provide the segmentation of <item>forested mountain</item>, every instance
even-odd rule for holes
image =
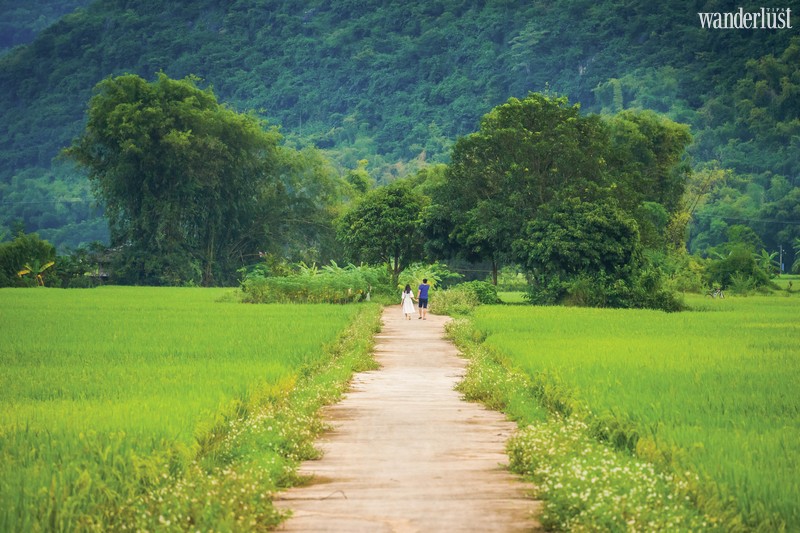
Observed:
[[[29,0],[22,2],[15,0],[0,0],[0,12],[3,16],[0,20],[0,54],[3,54],[15,46],[29,43],[33,41],[37,34],[48,27],[64,15],[73,11],[77,8],[88,5],[91,0]]]
[[[39,34],[30,45],[14,49],[0,58],[0,224],[9,229],[16,219],[60,244],[75,244],[103,236],[84,177],[52,158],[80,132],[92,86],[107,76],[133,72],[151,80],[161,70],[173,79],[195,74],[212,87],[219,100],[239,110],[250,110],[278,125],[289,144],[321,147],[344,169],[357,168],[359,159],[369,159],[368,172],[384,183],[430,161],[446,161],[454,139],[476,130],[479,117],[509,97],[543,90],[567,96],[591,112],[614,112],[630,107],[653,109],[691,126],[695,141],[690,149],[699,179],[692,246],[699,252],[725,241],[729,226],[748,223],[767,247],[787,246],[800,232],[800,45],[796,29],[725,30],[702,28],[697,12],[735,12],[741,4],[729,1],[664,2],[593,0],[554,2],[547,0],[428,0],[424,1],[346,0],[281,1],[277,0],[179,0],[157,4],[142,0],[102,0],[66,16]]]

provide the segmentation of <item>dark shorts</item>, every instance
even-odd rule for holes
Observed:
[[[427,308],[428,306],[428,299],[426,298],[419,298],[418,300],[418,304],[420,308]]]

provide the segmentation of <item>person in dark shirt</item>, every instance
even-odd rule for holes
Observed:
[[[417,297],[418,303],[419,315],[418,319],[426,320],[430,285],[429,286],[428,281],[426,277],[419,286],[418,291]]]

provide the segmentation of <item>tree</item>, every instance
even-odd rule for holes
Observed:
[[[687,125],[676,123],[651,111],[625,110],[607,119],[610,138],[610,151],[607,158],[613,194],[621,207],[633,215],[641,229],[648,229],[642,233],[643,243],[653,248],[664,248],[667,244],[663,236],[669,221],[682,207],[681,203],[691,172],[688,162],[685,158],[685,151],[692,139]]]
[[[271,194],[265,193],[264,205],[268,205],[269,209],[260,209],[255,215],[256,225],[267,237],[261,250],[276,254],[292,262],[325,263],[337,257],[339,252],[336,237],[335,221],[351,198],[359,194],[346,180],[341,178],[331,162],[323,156],[319,150],[312,148],[305,148],[301,151],[279,146],[276,168],[277,182],[273,185],[278,189]],[[270,198],[282,200],[274,203]]]
[[[522,235],[515,241],[515,252],[528,273],[533,286],[534,303],[553,303],[560,300],[567,291],[569,284],[580,277],[588,277],[601,284],[608,280],[630,282],[641,263],[641,249],[638,231],[635,221],[611,201],[584,202],[575,197],[562,200],[556,200],[545,205],[537,218],[527,224]]]
[[[337,235],[352,260],[386,264],[392,276],[392,287],[396,285],[400,272],[412,262],[423,258],[424,238],[421,231],[422,222],[421,216],[428,202],[427,198],[413,189],[409,183],[403,180],[370,191],[339,220]]]
[[[108,78],[99,83],[89,105],[87,125],[81,136],[65,151],[66,155],[86,167],[98,197],[104,202],[111,230],[111,245],[118,248],[127,282],[173,284],[199,279],[204,285],[229,281],[241,263],[244,250],[255,247],[259,233],[252,227],[255,211],[279,205],[278,197],[282,192],[271,175],[279,135],[273,130],[265,131],[261,122],[251,116],[239,114],[219,104],[211,90],[198,90],[194,79],[172,80],[162,73],[152,84],[133,74]]]
[[[684,308],[683,304],[670,289],[665,288],[663,272],[653,266],[644,254],[635,220],[626,212],[618,207],[615,200],[608,198],[586,203],[575,197],[561,200],[555,200],[543,206],[539,216],[527,226],[515,244],[515,252],[526,269],[529,280],[528,298],[533,303],[543,304],[562,303],[587,306],[660,309],[666,311],[676,311]]]
[[[470,260],[491,260],[496,271],[498,263],[509,259],[513,241],[518,237],[519,230],[536,217],[539,207],[557,197],[573,196],[584,200],[604,196],[605,172],[604,156],[607,144],[604,126],[597,116],[581,116],[578,105],[569,105],[565,97],[554,98],[532,92],[523,100],[512,98],[483,117],[479,132],[458,139],[453,148],[451,165],[447,169],[444,182],[434,194],[439,220],[450,220],[449,238],[460,248],[460,255]]]

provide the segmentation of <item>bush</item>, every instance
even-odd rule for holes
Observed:
[[[455,286],[452,290],[466,291],[474,294],[479,304],[486,304],[490,305],[500,303],[496,287],[490,283],[485,281],[469,281]]]
[[[732,293],[742,296],[746,296],[752,293],[755,289],[756,285],[754,280],[750,277],[743,275],[740,273],[734,273],[731,277],[729,287]]]
[[[735,279],[739,281],[747,280],[747,284],[752,283],[753,289],[769,285],[769,274],[759,267],[750,249],[744,245],[739,245],[732,248],[728,255],[720,259],[712,261],[708,266],[706,272],[708,285],[719,286],[726,288],[731,286]]]
[[[469,314],[479,303],[477,296],[473,292],[466,290],[459,290],[458,286],[455,288],[436,292],[435,297],[431,298],[429,305],[429,312],[440,315],[462,315]]]
[[[473,281],[459,284],[450,289],[436,292],[435,297],[431,299],[430,308],[430,312],[442,315],[463,315],[471,313],[474,308],[478,305],[485,304],[496,304],[500,302],[495,285],[482,281]]]
[[[398,289],[402,290],[406,284],[410,285],[414,290],[421,284],[423,279],[427,279],[433,290],[441,286],[464,277],[462,275],[449,269],[446,264],[437,262],[430,264],[415,263],[410,265],[399,274],[398,281]]]
[[[683,249],[673,249],[668,253],[652,250],[645,250],[644,254],[650,265],[658,268],[663,274],[663,285],[673,291],[700,293],[704,292],[706,285],[704,278],[707,261],[700,257],[691,255]]]
[[[562,299],[565,293],[564,284],[558,278],[541,275],[539,276],[532,276],[526,289],[524,298],[531,304],[536,305],[555,305]]]
[[[534,304],[543,305],[557,304],[588,307],[639,308],[655,309],[670,312],[685,310],[685,305],[674,292],[665,287],[663,277],[658,269],[647,268],[638,272],[628,280],[618,279],[602,273],[592,275],[583,274],[566,281],[552,279],[530,286],[526,298]]]
[[[285,276],[265,276],[263,269],[256,269],[246,275],[241,284],[243,294],[242,301],[248,303],[352,303],[371,299],[371,291],[382,283],[382,268],[350,265],[343,268],[333,263],[320,269],[315,266],[298,265],[299,271]]]
[[[569,306],[590,307],[605,307],[608,299],[606,288],[597,282],[590,276],[582,276],[569,283],[566,289],[566,296],[563,297],[562,303]]]
[[[56,259],[56,252],[54,247],[48,242],[39,238],[37,233],[27,234],[21,232],[10,242],[0,243],[0,287],[20,287],[37,285],[36,276],[40,267]],[[50,269],[41,272],[45,285],[51,285],[51,282],[57,279],[54,269]],[[26,265],[30,265],[36,271],[25,277],[17,275]]]

